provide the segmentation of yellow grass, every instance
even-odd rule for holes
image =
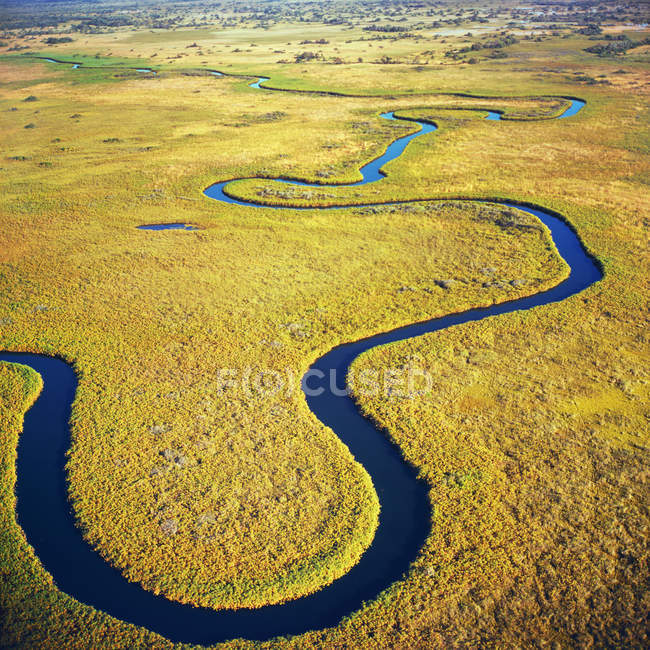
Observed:
[[[308,204],[458,197],[504,197],[541,204],[564,213],[605,269],[606,279],[580,296],[521,315],[500,317],[370,352],[357,364],[384,368],[414,357],[435,376],[434,391],[420,399],[384,402],[359,396],[360,406],[387,431],[430,484],[434,516],[431,536],[407,578],[338,627],[285,642],[297,646],[439,647],[451,644],[642,644],[647,515],[647,255],[647,98],[636,85],[584,86],[556,70],[563,67],[614,77],[621,63],[580,54],[579,39],[519,46],[520,57],[506,64],[446,65],[419,72],[403,66],[277,65],[270,54],[191,56],[167,67],[205,67],[269,75],[273,86],[393,94],[394,98],[344,98],[253,91],[242,80],[181,75],[170,70],[152,78],[67,70],[42,62],[3,58],[0,123],[3,140],[0,247],[0,346],[64,356],[81,374],[74,410],[68,481],[76,515],[87,539],[129,579],[176,600],[219,607],[257,606],[307,594],[348,571],[369,543],[376,524],[378,501],[367,476],[334,435],[315,420],[298,391],[267,398],[222,390],[218,368],[289,369],[297,378],[315,357],[338,343],[421,319],[536,292],[557,282],[567,273],[542,229],[512,230],[496,225],[498,213],[466,203],[422,201],[406,208],[325,212],[268,211],[216,204],[200,194],[205,185],[228,177],[284,175],[331,182],[353,182],[358,168],[411,126],[379,119],[385,109],[436,120],[440,131],[414,142],[381,184],[350,189],[333,187],[290,197]],[[47,581],[11,518],[13,462],[3,467],[3,516],[8,532],[6,643],[55,645],[59,632],[76,648],[111,638],[117,646],[165,643],[70,602]],[[99,35],[54,49],[59,56],[110,50],[116,56],[172,56],[203,35],[178,31],[170,41],[146,32]],[[15,398],[25,384],[33,393],[35,378],[2,365],[4,454],[11,460],[25,401]],[[500,108],[516,116],[557,111],[552,95],[584,96],[588,106],[572,120],[489,123],[468,108]],[[231,188],[240,196],[279,202],[273,181],[244,181]],[[169,221],[197,224],[196,232],[136,231],[138,224]],[[213,48],[224,38],[230,47],[260,36],[246,30],[206,37]],[[259,44],[296,40],[299,28],[262,32]],[[460,91],[497,97],[485,101],[437,94]],[[35,614],[33,603],[51,600],[52,615]],[[484,288],[486,266],[503,284]],[[88,622],[84,632],[70,628],[72,615]],[[456,279],[448,292],[435,282]],[[425,95],[401,99],[398,93],[414,91]]]

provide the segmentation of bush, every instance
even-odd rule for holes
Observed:
[[[62,43],[66,43],[73,42],[73,39],[69,37],[47,37],[49,38],[45,39],[44,43],[48,45],[53,45]]]
[[[608,39],[608,42],[598,44],[585,48],[585,52],[593,53],[599,56],[604,56],[622,54],[633,48],[650,43],[650,38],[646,38],[639,42],[632,41],[627,36],[623,35],[619,37]]]
[[[592,23],[583,28],[577,30],[578,35],[579,34],[592,36],[590,35],[598,35],[602,33],[602,30],[600,26]]]

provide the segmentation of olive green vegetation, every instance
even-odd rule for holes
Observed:
[[[86,539],[128,578],[177,600],[218,607],[257,606],[307,594],[349,570],[372,539],[379,506],[368,477],[334,435],[312,418],[297,388],[272,394],[224,387],[218,368],[289,371],[296,379],[316,356],[341,342],[425,318],[539,292],[567,274],[546,233],[532,217],[493,206],[424,199],[502,196],[562,211],[606,270],[606,278],[584,294],[559,304],[465,326],[373,351],[356,362],[358,367],[390,368],[414,362],[430,371],[436,383],[426,395],[381,400],[359,395],[360,406],[392,437],[430,485],[434,517],[431,535],[408,576],[336,628],[282,641],[285,645],[411,647],[485,643],[643,644],[647,551],[642,534],[647,528],[647,314],[643,311],[647,288],[647,162],[638,137],[648,125],[647,97],[635,86],[617,86],[621,66],[636,75],[640,65],[583,54],[577,37],[513,46],[513,61],[417,71],[405,66],[341,65],[232,64],[236,72],[268,74],[271,86],[391,94],[367,99],[254,91],[243,80],[164,70],[156,77],[87,69],[71,70],[21,56],[3,57],[0,123],[3,135],[0,321],[0,346],[59,355],[73,363],[81,379],[74,407],[68,481],[76,515]],[[3,645],[54,647],[62,637],[70,647],[164,645],[164,640],[80,605],[54,589],[12,517],[15,448],[22,414],[39,388],[35,373],[2,363],[2,574]],[[268,211],[213,203],[200,190],[218,179],[252,176],[288,176],[339,183],[358,179],[358,167],[414,126],[378,119],[384,110],[435,121],[440,130],[413,142],[380,184],[354,188],[292,188],[269,181],[241,181],[230,188],[236,195],[282,204],[320,205],[419,199],[413,204],[324,212]],[[587,108],[570,120],[519,121],[557,114],[561,95],[587,98]],[[139,223],[190,222],[202,228],[193,232],[138,232]],[[566,71],[579,69],[612,81],[586,87]],[[480,119],[486,109],[501,109],[514,120],[495,123]],[[47,55],[67,60],[79,42]],[[458,98],[440,92],[467,92],[497,99]],[[98,51],[107,35],[92,36],[88,50]],[[221,69],[216,56],[206,67]]]

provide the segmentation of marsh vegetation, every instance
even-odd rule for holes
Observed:
[[[387,401],[359,396],[359,405],[390,435],[431,486],[432,534],[406,578],[338,627],[279,642],[289,647],[441,647],[452,644],[642,645],[646,643],[647,411],[648,176],[647,21],[642,3],[491,5],[407,3],[196,3],[181,11],[173,5],[13,5],[0,35],[0,128],[1,132],[0,347],[61,356],[75,365],[81,379],[73,414],[67,485],[82,534],[128,579],[173,599],[220,608],[264,605],[310,593],[349,570],[372,538],[379,506],[367,476],[334,435],[314,419],[300,396],[231,395],[218,383],[215,368],[291,368],[298,377],[314,358],[334,345],[414,321],[536,292],[564,278],[566,270],[539,224],[503,209],[458,202],[458,198],[502,197],[539,204],[566,215],[587,247],[605,265],[604,281],[565,303],[458,328],[380,349],[359,360],[358,367],[395,367],[415,359],[435,377],[435,390],[427,397]],[[0,606],[3,612],[1,645],[55,647],[64,637],[69,647],[167,645],[165,640],[80,605],[58,591],[38,563],[14,519],[14,461],[22,414],[39,390],[38,378],[27,370],[0,363],[2,465]],[[243,177],[294,177],[338,183],[358,181],[358,168],[413,126],[378,119],[383,110],[437,122],[438,133],[414,142],[378,186],[291,189],[268,180],[241,181],[230,188],[243,198],[310,206],[414,199],[413,204],[319,212],[214,206],[200,191],[215,181]],[[199,69],[270,77],[269,87],[353,95],[260,92],[248,88],[251,77],[197,75]],[[588,106],[570,122],[549,120],[570,96],[584,97]],[[156,233],[135,226],[163,222],[196,224],[200,230]],[[507,119],[497,124],[483,120],[486,110],[501,110]],[[75,70],[37,57],[83,63]]]

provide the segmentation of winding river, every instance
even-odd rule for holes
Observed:
[[[569,277],[553,288],[535,295],[412,324],[336,347],[315,361],[310,368],[309,388],[324,387],[321,395],[305,395],[308,405],[317,418],[336,433],[370,475],[381,504],[379,525],[372,543],[349,573],[313,594],[287,603],[254,609],[216,610],[181,604],[155,595],[128,581],[86,543],[75,523],[66,491],[65,454],[70,444],[69,418],[77,384],[74,369],[61,360],[36,354],[11,352],[0,353],[0,360],[30,366],[43,377],[44,389],[25,417],[23,431],[19,439],[17,467],[17,518],[38,558],[62,591],[121,620],[150,629],[173,641],[206,644],[237,638],[260,640],[333,626],[406,574],[430,531],[429,486],[417,478],[416,470],[405,462],[399,450],[371,422],[362,416],[351,397],[334,395],[328,381],[331,370],[342,378],[358,354],[380,345],[408,339],[456,325],[564,300],[602,278],[600,266],[587,254],[576,234],[561,216],[536,206],[494,201],[506,207],[519,209],[538,218],[549,230],[558,252],[571,268]],[[362,180],[348,185],[355,186],[380,181],[385,175],[384,166],[402,154],[411,140],[437,130],[433,123],[410,119],[419,125],[419,131],[395,140],[380,157],[361,167]],[[205,195],[220,202],[266,209],[271,207],[230,197],[225,180],[207,187]],[[175,223],[140,226],[144,229],[193,229],[192,225]],[[571,103],[560,119],[575,115],[585,103],[568,97]],[[333,210],[352,206],[339,205],[326,208],[305,207],[296,209]],[[264,78],[258,78],[251,86],[264,91]],[[501,113],[490,111],[487,119],[500,120]],[[380,115],[387,120],[399,119],[391,112]],[[278,179],[282,182],[310,186],[314,184]],[[317,375],[327,378],[319,383]],[[220,77],[219,71],[207,71]]]

